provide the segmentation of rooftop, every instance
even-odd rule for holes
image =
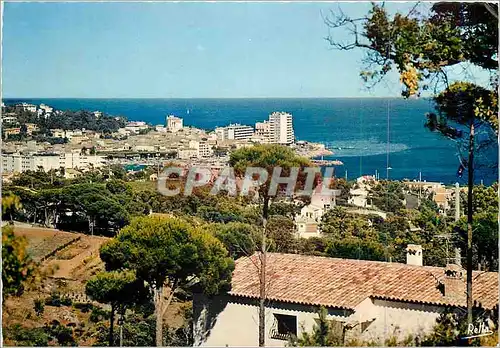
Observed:
[[[278,301],[310,305],[321,305],[329,307],[352,309],[368,297],[405,302],[422,303],[447,306],[466,306],[465,291],[465,281],[463,281],[463,296],[447,297],[437,288],[438,281],[443,281],[445,276],[445,268],[440,267],[418,266],[396,263],[333,258],[290,254],[267,253],[267,277],[269,284],[267,299]],[[259,298],[259,281],[257,269],[259,255],[255,254],[250,257],[243,257],[237,260],[233,275],[231,295],[252,298]],[[485,308],[494,308],[498,303],[498,272],[473,272],[473,298]]]

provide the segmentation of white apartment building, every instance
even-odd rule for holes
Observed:
[[[215,128],[215,131],[214,131],[218,141],[223,141],[225,140],[224,135],[224,127],[219,127]]]
[[[292,115],[288,113],[282,112],[274,112],[269,115],[269,135],[270,143],[283,144],[283,145],[290,144],[294,142],[294,135]]]
[[[133,122],[128,122],[126,126],[125,125],[125,130],[127,130],[133,133],[138,133],[142,130],[144,130],[148,128],[148,126],[145,122],[141,121],[137,121]]]
[[[262,122],[257,122],[255,125],[255,135],[260,138],[264,139],[267,143],[269,141],[270,137],[270,125],[269,121],[265,120]]]
[[[247,125],[235,124],[231,124],[225,127],[218,127],[215,131],[221,141],[228,140],[246,140],[250,139],[253,135],[254,131],[253,127]]]
[[[18,111],[27,111],[35,113],[37,110],[37,106],[33,104],[25,103],[15,104],[15,110]]]
[[[42,109],[44,113],[51,113],[53,112],[53,108],[49,106],[44,104],[40,104],[39,108],[41,111]]]
[[[178,159],[185,160],[198,157],[198,152],[196,149],[188,148],[179,148],[178,151]]]
[[[58,154],[53,153],[47,154],[21,154],[17,153],[13,154],[6,154],[2,155],[2,168],[3,172],[22,172],[30,170],[35,171],[41,168],[46,171],[63,168],[68,169],[72,168],[87,169],[91,167],[97,168],[103,166],[105,162],[104,156],[90,155],[83,155],[79,152],[69,152]]]
[[[174,133],[182,129],[183,127],[183,119],[175,116],[174,115],[170,115],[166,117],[167,130]]]
[[[196,140],[191,140],[189,143],[189,148],[192,149],[196,150],[197,156],[198,158],[211,157],[213,153],[212,148],[209,143],[205,140],[198,141]]]

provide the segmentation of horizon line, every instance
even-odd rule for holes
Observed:
[[[29,99],[403,99],[416,100],[413,98],[405,98],[401,96],[331,96],[309,97],[288,97],[273,96],[269,97],[2,97],[2,100],[14,99],[18,100]],[[419,99],[428,99],[432,97],[420,97]]]

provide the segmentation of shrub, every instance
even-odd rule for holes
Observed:
[[[76,343],[73,336],[73,330],[60,324],[57,320],[53,320],[50,324],[51,325],[45,324],[45,331],[52,337],[57,340],[58,344],[62,346],[66,346],[75,345]]]
[[[73,307],[76,309],[80,310],[82,313],[86,313],[92,310],[94,306],[93,305],[92,303],[87,303],[75,302],[74,304],[73,302]]]
[[[89,318],[89,320],[95,323],[96,323],[102,320],[108,319],[110,314],[109,311],[104,310],[98,307],[94,307]]]
[[[6,331],[6,336],[15,341],[17,346],[48,346],[50,338],[49,336],[42,327],[29,329],[27,328],[23,328],[20,324],[16,324]]]
[[[44,301],[41,299],[39,298],[34,300],[34,307],[35,313],[39,316],[43,314],[45,305]]]
[[[65,306],[70,306],[72,305],[72,301],[71,298],[67,297],[63,297],[61,300],[61,304]]]
[[[49,306],[60,307],[61,305],[61,298],[59,293],[57,292],[52,292],[50,296],[45,299],[45,305]]]

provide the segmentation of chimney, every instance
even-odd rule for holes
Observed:
[[[406,249],[407,253],[407,263],[408,265],[412,265],[423,266],[423,256],[422,252],[423,250],[421,245],[412,244],[408,244]]]
[[[444,290],[443,292],[444,296],[455,300],[459,301],[465,298],[465,282],[464,269],[460,265],[452,264],[447,264],[445,268],[445,274],[443,284]]]

